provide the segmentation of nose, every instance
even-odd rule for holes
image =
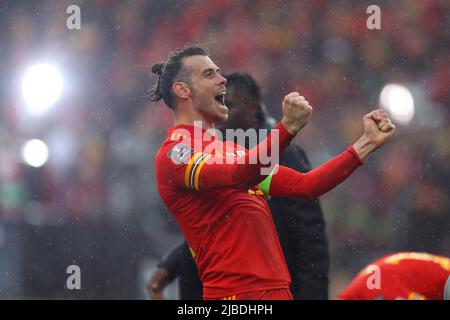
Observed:
[[[226,87],[227,81],[227,80],[223,75],[219,74],[220,81],[219,84],[221,85],[225,85]]]

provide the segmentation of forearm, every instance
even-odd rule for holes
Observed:
[[[368,138],[364,135],[352,145],[359,158],[363,161],[367,159],[378,147],[377,145]]]
[[[346,179],[355,169],[363,163],[352,146],[350,146],[346,151],[325,163],[319,167],[307,173],[301,173],[286,167],[280,166],[277,171],[273,176],[270,185],[269,192],[270,196],[297,197],[304,197],[312,200],[329,191]]]
[[[158,263],[158,267],[166,269],[168,271],[169,275],[168,281],[171,281],[179,275],[180,268],[180,264],[182,263],[185,253],[186,249],[186,245],[185,241],[182,241],[168,253],[164,256],[162,260]],[[188,253],[190,251],[187,249]]]

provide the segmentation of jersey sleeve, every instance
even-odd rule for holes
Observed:
[[[260,143],[252,149],[243,151],[243,154],[231,162],[222,155],[214,155],[202,152],[195,152],[195,150],[182,142],[172,144],[165,155],[161,155],[164,160],[157,160],[157,171],[161,169],[164,182],[179,187],[199,191],[212,188],[223,187],[249,188],[254,186],[266,178],[268,173],[264,172],[263,168],[267,169],[275,164],[273,162],[279,159],[279,155],[285,150],[294,136],[293,136],[279,123],[276,129],[272,130],[270,134]],[[267,161],[272,158],[274,161]]]
[[[277,197],[303,197],[312,200],[329,191],[346,179],[357,167],[363,164],[351,145],[346,151],[325,163],[319,167],[306,173],[301,173],[287,167],[279,166],[274,170],[274,173],[265,178],[259,185],[265,195]]]

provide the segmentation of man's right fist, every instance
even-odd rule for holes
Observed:
[[[308,101],[302,96],[297,92],[293,92],[287,95],[286,95],[282,103],[283,118],[281,121],[283,125],[290,134],[294,135],[298,133],[308,122],[312,114],[312,108]]]

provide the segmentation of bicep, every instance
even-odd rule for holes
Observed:
[[[239,187],[239,185],[245,178],[246,174],[245,165],[241,165],[237,163],[228,163],[226,158],[201,152],[190,152],[182,158],[175,156],[169,151],[160,162],[158,168],[161,171],[159,179],[161,183],[170,185],[174,187],[179,188],[197,191],[218,187]]]

